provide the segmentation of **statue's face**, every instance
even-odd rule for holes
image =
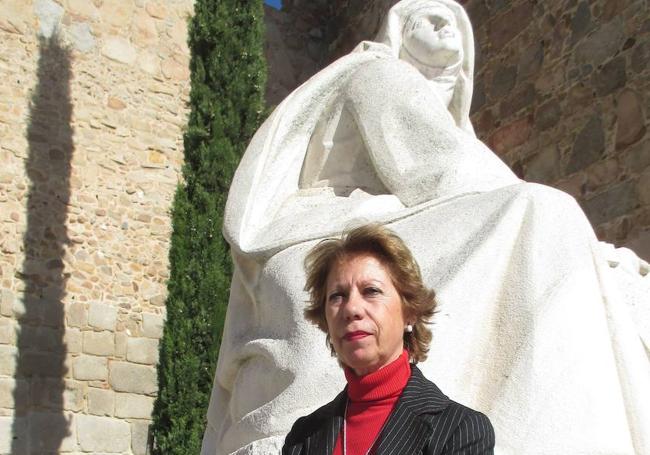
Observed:
[[[462,59],[462,37],[457,25],[456,18],[450,9],[442,5],[437,5],[415,12],[407,21],[403,32],[402,45],[404,50],[419,63],[429,67],[445,68],[459,63]]]

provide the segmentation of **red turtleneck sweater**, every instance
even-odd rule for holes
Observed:
[[[373,444],[407,383],[411,373],[407,350],[404,350],[399,358],[377,371],[364,376],[357,376],[352,369],[346,368],[345,373],[348,384],[348,401],[346,421],[347,455],[365,455]],[[343,455],[343,431],[340,431],[333,455]]]

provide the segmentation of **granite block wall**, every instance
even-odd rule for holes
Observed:
[[[268,80],[266,94],[266,102],[271,109],[278,105],[288,94],[323,67],[328,54],[328,41],[326,33],[330,16],[330,2],[326,0],[303,1],[297,0],[283,0],[283,9],[279,11],[269,6],[265,6],[265,19],[266,31],[265,54],[268,65]]]
[[[528,0],[505,2],[471,0],[465,5],[475,26],[479,54],[472,116],[479,135],[521,176],[527,180],[552,185],[569,193],[577,199],[594,227],[599,238],[620,246],[629,246],[646,259],[650,259],[650,140],[649,132],[650,72],[648,68],[650,42],[650,13],[647,2],[630,0],[564,1],[533,2]]]
[[[156,369],[158,342],[163,330],[170,223],[169,212],[182,161],[182,130],[185,123],[189,81],[186,21],[192,10],[192,0],[4,0],[0,7],[0,190],[0,453],[145,453],[152,405],[157,391]]]

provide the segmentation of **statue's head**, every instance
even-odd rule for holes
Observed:
[[[399,56],[408,55],[412,61],[416,62],[423,67],[443,69],[461,67],[463,55],[463,45],[461,33],[458,27],[456,18],[451,10],[442,4],[426,5],[412,12],[406,19],[402,32],[402,43]]]
[[[457,77],[453,95],[449,108],[460,128],[473,131],[469,120],[469,110],[471,102],[474,59],[474,43],[471,25],[464,8],[453,0],[401,0],[390,9],[375,40],[390,47],[394,57],[406,60],[422,71],[429,69],[431,73],[445,75],[452,74]]]

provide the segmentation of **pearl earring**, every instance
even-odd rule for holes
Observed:
[[[405,332],[409,333],[413,332],[413,325],[409,324],[407,324],[405,328]]]

